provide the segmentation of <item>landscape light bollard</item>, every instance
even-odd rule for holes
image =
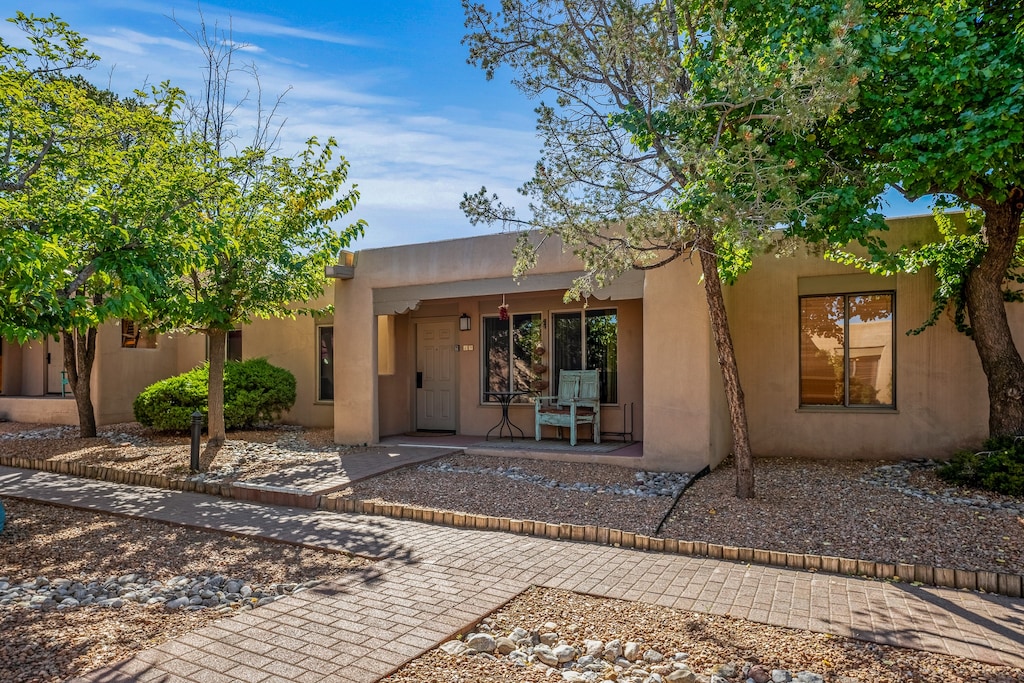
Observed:
[[[192,472],[199,472],[200,466],[200,440],[202,424],[202,414],[198,411],[194,411],[191,416],[191,455],[190,468]]]

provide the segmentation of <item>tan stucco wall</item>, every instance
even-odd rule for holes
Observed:
[[[393,353],[392,359],[394,364],[391,374],[379,375],[379,420],[381,435],[402,434],[414,429],[414,361],[415,329],[409,315],[393,315],[394,324]]]
[[[47,371],[46,352],[46,341],[40,340],[29,342],[22,347],[21,370],[21,394],[28,396],[43,396],[46,392],[46,375]]]
[[[763,256],[731,289],[729,301],[742,382],[745,391],[753,452],[758,456],[861,457],[894,458],[948,456],[957,448],[977,445],[987,434],[987,395],[984,375],[971,340],[957,332],[946,317],[920,335],[907,337],[906,332],[919,326],[930,314],[934,281],[929,273],[884,278],[866,275],[851,268],[824,261],[820,256],[801,253],[790,257]],[[834,278],[835,291],[896,290],[896,409],[799,408],[799,296],[800,278]],[[935,225],[930,217],[891,221],[895,240],[904,234],[920,236]],[[1008,309],[1017,339],[1024,328],[1024,306],[1010,304]],[[827,288],[829,279],[811,281],[815,289]]]
[[[97,352],[93,370],[93,400],[97,421],[99,425],[134,421],[132,405],[137,395],[150,384],[178,373],[176,344],[178,339],[165,336],[158,337],[156,348],[122,348],[121,343],[121,321],[112,321],[100,326],[98,331]]]
[[[31,397],[19,396],[0,396],[0,417],[15,422],[68,425],[79,425],[75,400],[69,395],[65,399],[60,396]]]
[[[206,362],[207,348],[206,335],[198,333],[187,334],[179,332],[172,335],[161,336],[161,344],[165,338],[171,338],[175,340],[174,348],[175,362],[176,369],[174,374],[179,374],[195,368]]]
[[[296,377],[296,401],[293,407],[282,416],[282,422],[313,427],[331,427],[334,409],[333,402],[317,402],[318,373],[318,353],[316,328],[320,325],[334,325],[334,318],[330,316],[320,317],[301,315],[294,318],[258,320],[242,327],[242,359],[265,358],[272,364],[290,371]],[[326,291],[323,296],[307,304],[312,308],[323,308],[331,302]],[[346,330],[335,327],[335,335],[344,334]],[[335,397],[342,387],[335,380]]]
[[[726,456],[731,445],[728,435],[728,412],[723,415],[724,401],[700,274],[699,263],[678,260],[668,265],[648,272],[645,281],[643,305],[645,356],[644,368],[644,465],[661,469],[696,472],[707,465],[715,465]],[[721,430],[724,418],[726,431]]]

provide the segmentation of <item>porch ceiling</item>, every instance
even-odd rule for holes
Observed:
[[[570,288],[573,280],[582,275],[584,271],[530,275],[517,280],[511,277],[474,280],[464,280],[387,288],[374,289],[374,311],[376,315],[402,314],[418,308],[421,302],[425,300],[487,296],[513,292],[565,291]],[[634,270],[621,275],[608,285],[594,292],[591,297],[601,300],[619,300],[643,298],[644,271]]]

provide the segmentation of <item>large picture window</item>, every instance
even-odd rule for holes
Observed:
[[[800,298],[800,404],[804,406],[861,406],[894,407],[894,292],[808,296]]]
[[[613,309],[587,310],[583,311],[554,313],[552,317],[553,322],[551,368],[552,385],[556,385],[560,370],[595,369],[599,371],[601,403],[617,403],[617,311]]]
[[[333,326],[317,326],[318,363],[317,378],[318,384],[317,401],[334,401],[334,384],[334,333]]]
[[[505,321],[497,317],[483,317],[483,397],[484,402],[497,402],[495,396],[487,396],[488,392],[530,391],[530,385],[534,376],[531,368],[533,351],[541,340],[541,315],[537,313],[514,314]],[[526,401],[526,397],[518,397],[516,401]]]

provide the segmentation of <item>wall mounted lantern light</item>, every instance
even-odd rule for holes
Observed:
[[[459,327],[460,331],[471,331],[471,319],[469,315],[465,313],[462,313],[459,319]]]

